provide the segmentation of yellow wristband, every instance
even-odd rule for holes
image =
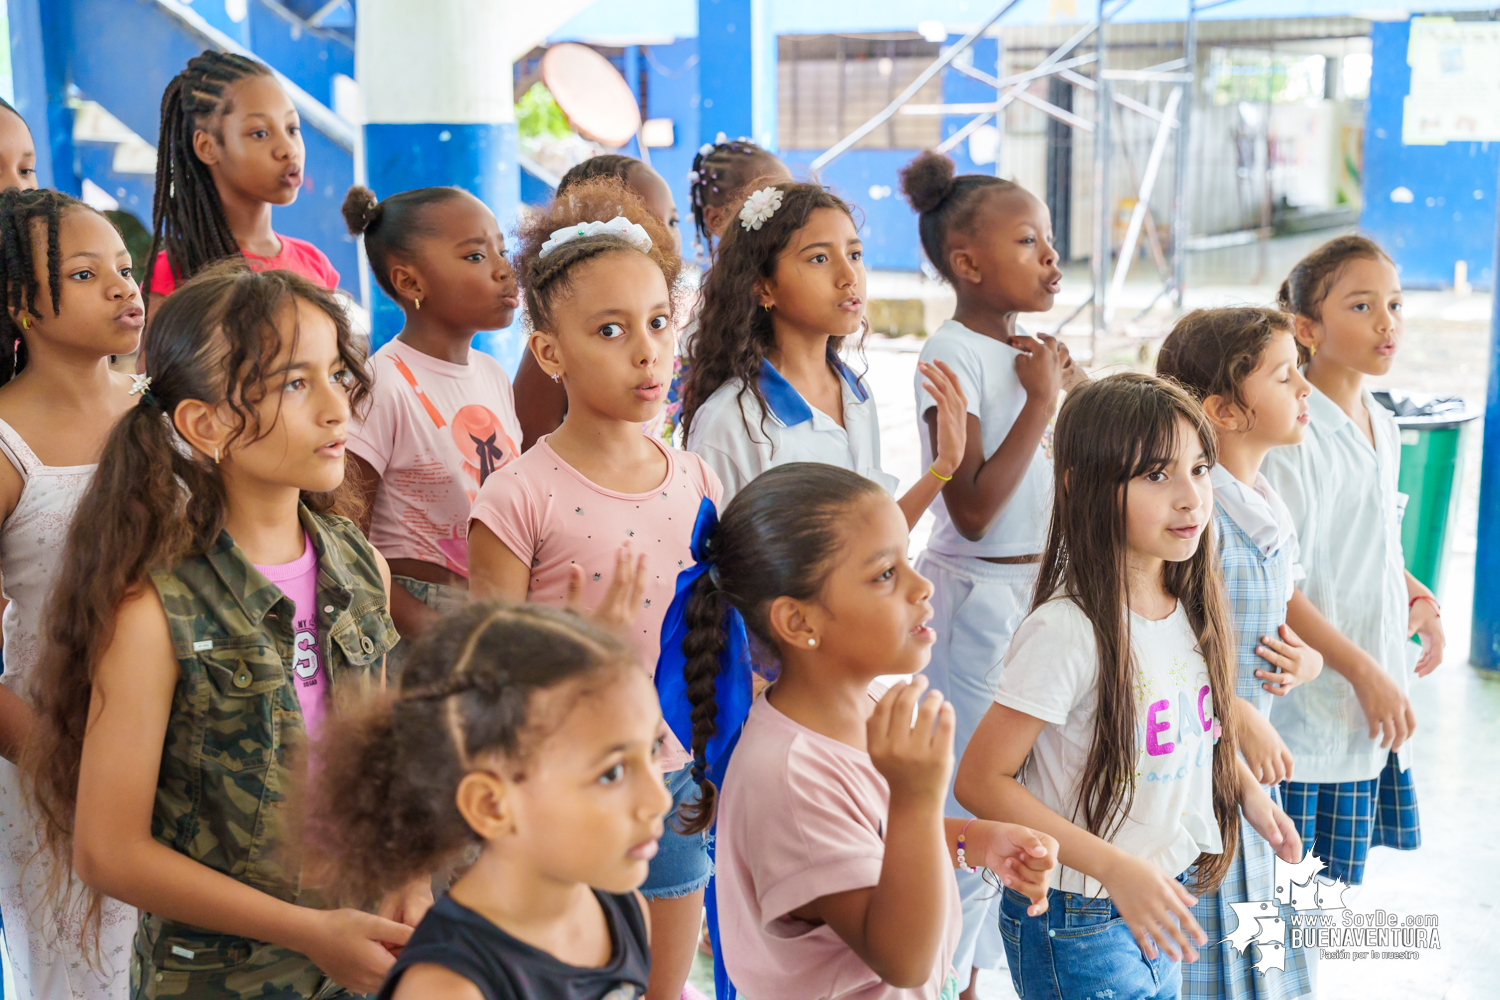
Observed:
[[[939,474],[935,471],[935,463],[929,467],[929,472],[935,477],[944,482],[950,481],[954,478],[952,475],[946,476]]]

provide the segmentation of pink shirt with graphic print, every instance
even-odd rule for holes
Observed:
[[[474,349],[463,366],[439,360],[395,340],[381,347],[369,360],[374,382],[368,411],[352,420],[347,449],[370,464],[381,478],[373,506],[369,540],[387,559],[413,558],[468,576],[467,532],[470,508],[485,480],[517,456],[521,434],[509,379],[498,360]]]
[[[596,607],[610,584],[617,552],[624,542],[647,557],[647,577],[642,606],[633,624],[633,641],[645,665],[654,670],[660,651],[660,630],[681,570],[694,562],[690,549],[693,528],[704,497],[718,504],[723,491],[717,476],[697,455],[667,447],[655,439],[650,439],[668,459],[668,473],[658,488],[643,494],[621,494],[594,484],[558,456],[543,437],[531,449],[485,483],[472,510],[472,518],[484,524],[518,558],[532,567],[527,600],[560,606],[565,603],[571,566],[576,563],[584,569],[583,605]],[[662,761],[664,771],[675,771],[692,760],[675,738],[669,734]]]
[[[319,654],[316,595],[318,563],[316,549],[311,539],[304,532],[304,552],[297,560],[277,565],[255,565],[257,569],[295,604],[295,631],[293,661],[294,682],[308,735],[315,738],[327,709],[328,679]]]

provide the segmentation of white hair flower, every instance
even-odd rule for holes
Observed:
[[[759,230],[763,224],[771,219],[782,204],[783,195],[781,190],[775,187],[765,187],[754,192],[747,197],[739,213],[739,217],[742,227],[746,230]]]
[[[595,221],[582,223],[553,231],[548,240],[544,242],[537,257],[543,258],[564,244],[580,237],[604,234],[611,234],[622,238],[643,252],[650,252],[652,242],[644,227],[621,216],[617,216],[608,222]]]
[[[706,156],[713,152],[714,148],[714,144],[710,143],[705,143],[700,146],[698,151],[700,155]]]

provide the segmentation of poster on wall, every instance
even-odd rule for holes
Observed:
[[[1441,145],[1450,142],[1480,142],[1500,140],[1500,21],[1458,21],[1444,17],[1415,17],[1411,19],[1407,60],[1411,70],[1410,88],[1404,103],[1402,142],[1408,145]]]

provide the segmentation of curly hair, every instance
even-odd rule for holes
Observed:
[[[532,711],[535,694],[569,684],[587,685],[638,667],[634,654],[617,638],[572,613],[542,606],[479,601],[438,620],[414,645],[404,665],[400,689],[344,708],[326,722],[314,752],[320,765],[309,800],[309,862],[331,899],[367,907],[387,890],[448,866],[479,840],[456,806],[456,791],[479,757],[498,753],[512,773],[523,776],[534,751],[558,722],[555,715],[539,721]]]
[[[1243,394],[1244,381],[1258,368],[1275,332],[1291,332],[1292,320],[1286,313],[1275,308],[1246,306],[1195,310],[1179,319],[1161,346],[1157,360],[1157,375],[1172,380],[1192,394],[1200,403],[1214,394],[1245,408],[1247,404]]]
[[[697,806],[684,806],[680,816],[684,833],[700,832],[713,823],[717,791],[703,773],[704,750],[717,731],[716,681],[720,655],[728,640],[723,628],[724,612],[730,605],[740,612],[748,629],[767,651],[777,648],[769,618],[770,606],[781,595],[808,602],[820,594],[841,550],[847,511],[858,501],[883,493],[880,486],[854,472],[822,463],[793,463],[769,469],[739,492],[727,506],[710,542],[716,572],[701,576],[684,610],[688,630],[683,640],[684,673],[693,726],[691,745],[701,796]]]
[[[339,354],[351,376],[350,403],[357,412],[368,395],[370,381],[344,311],[334,294],[289,271],[251,272],[243,261],[225,261],[187,282],[164,301],[146,328],[142,346],[150,381],[149,395],[120,418],[105,444],[99,464],[72,520],[47,615],[47,640],[31,687],[39,722],[23,765],[42,818],[42,838],[53,859],[54,892],[61,893],[72,863],[76,797],[95,669],[111,639],[117,610],[127,594],[156,571],[167,570],[183,559],[204,553],[219,536],[227,516],[227,489],[218,464],[192,451],[169,417],[187,399],[220,404],[237,424],[232,440],[257,440],[273,429],[262,425],[255,406],[268,395],[268,370],[284,347],[295,349],[296,328],[287,329],[287,307],[295,300],[309,304],[333,320]],[[303,494],[302,500],[315,511],[355,514],[353,492],[342,486],[331,493]],[[90,889],[84,936],[97,939],[101,897]]]
[[[1390,257],[1375,241],[1361,235],[1346,235],[1326,242],[1303,258],[1293,268],[1278,290],[1277,304],[1284,312],[1320,322],[1322,305],[1347,264],[1355,259],[1382,260],[1394,264]],[[1305,364],[1311,360],[1311,351],[1298,341],[1299,362]]]
[[[949,157],[934,150],[926,150],[918,156],[899,173],[902,191],[914,211],[919,212],[919,233],[924,253],[937,271],[952,285],[955,279],[948,260],[947,243],[949,234],[955,232],[972,233],[976,215],[989,194],[1025,191],[1021,186],[1012,181],[990,175],[968,174],[955,176],[955,164]]]
[[[273,75],[265,64],[238,54],[207,50],[194,57],[166,86],[161,103],[153,211],[152,243],[142,287],[151,288],[159,253],[165,250],[168,269],[178,282],[186,281],[214,261],[239,255],[241,250],[227,222],[220,195],[209,167],[199,159],[193,147],[193,135],[200,129],[211,129],[216,138],[221,138],[221,120],[228,107],[233,85],[252,77]]]
[[[681,424],[686,434],[696,412],[719,387],[736,379],[741,383],[740,400],[748,391],[765,412],[758,378],[763,360],[775,346],[771,315],[757,306],[757,281],[774,278],[781,254],[817,209],[834,209],[854,218],[851,206],[821,185],[789,182],[773,186],[783,194],[780,208],[757,230],[734,224],[720,243],[713,266],[708,272],[702,289],[698,331],[689,343],[687,362],[689,373],[683,388]],[[829,338],[830,359],[841,349],[844,337]]]
[[[554,322],[553,305],[572,290],[571,274],[578,265],[611,253],[639,253],[651,260],[661,271],[670,292],[675,293],[683,262],[673,248],[673,240],[663,221],[647,209],[639,196],[612,175],[579,182],[557,197],[544,210],[525,219],[519,228],[520,249],[517,259],[517,271],[525,297],[528,316],[533,330],[550,330]],[[574,238],[542,257],[542,246],[555,231],[593,221],[606,222],[620,215],[644,228],[651,241],[651,248],[643,251],[619,235],[605,233]],[[671,295],[675,313],[676,295]]]

